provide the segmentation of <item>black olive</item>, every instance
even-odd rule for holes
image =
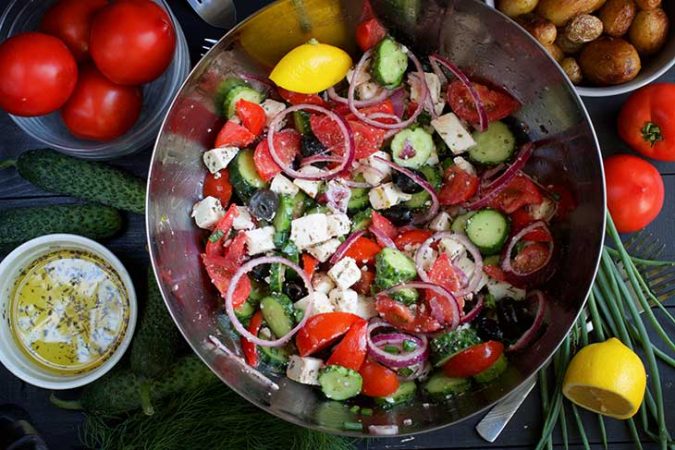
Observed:
[[[492,340],[504,341],[504,335],[497,320],[489,317],[487,315],[481,314],[475,320],[473,324],[480,338],[485,341]]]
[[[397,187],[403,192],[408,194],[412,194],[417,193],[423,190],[422,186],[421,186],[416,182],[406,175],[398,171],[394,171],[392,178]],[[426,177],[420,172],[411,170],[422,178],[426,180]]]
[[[303,157],[308,157],[323,153],[327,150],[325,146],[314,136],[310,134],[302,135],[301,142],[301,153]]]
[[[268,221],[273,219],[279,205],[279,199],[276,193],[268,189],[261,189],[254,193],[249,202],[249,209],[254,216],[259,219]]]
[[[254,280],[260,283],[268,283],[264,280],[270,276],[271,264],[261,264],[254,267],[249,273]]]
[[[381,211],[380,210],[380,215],[381,214],[395,225],[398,226],[403,226],[409,224],[412,220],[413,216],[412,211],[408,208],[402,205],[397,205]]]
[[[287,295],[294,302],[299,300],[308,295],[307,289],[302,281],[296,280],[286,280],[283,286],[283,293]]]
[[[523,301],[519,301],[509,298],[505,298],[497,302],[497,314],[500,326],[503,331],[506,338],[510,340],[517,340],[532,324],[534,319],[527,308],[527,302]]]

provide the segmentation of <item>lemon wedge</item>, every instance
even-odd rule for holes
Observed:
[[[352,65],[352,59],[345,51],[337,47],[312,40],[307,43],[299,46],[287,53],[276,65],[269,78],[278,86],[290,91],[306,94],[314,94],[332,87],[343,79]]]
[[[567,369],[563,384],[563,394],[572,402],[582,407],[597,413],[618,419],[627,419],[633,416],[638,410],[643,400],[646,386],[646,372],[642,361],[635,353],[616,338],[611,338],[604,342],[588,345],[579,351],[572,359]]]

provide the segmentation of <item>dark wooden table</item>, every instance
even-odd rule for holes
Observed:
[[[531,449],[538,438],[542,421],[539,395],[536,388],[495,444],[487,444],[473,429],[480,418],[472,418],[458,425],[435,432],[404,439],[376,439],[363,444],[363,448],[378,449],[391,448],[400,449],[429,448],[476,449],[480,448],[503,449]],[[48,401],[49,392],[21,382],[0,365],[0,403],[15,403],[26,409],[52,450],[79,448],[78,427],[82,418],[82,414],[55,409]],[[123,262],[137,282],[141,283],[148,263],[144,222],[141,216],[129,215],[125,233],[106,244]],[[49,194],[33,187],[10,170],[0,171],[0,209],[15,207],[75,202],[74,200]],[[592,117],[605,154],[628,151],[615,134],[615,120],[618,109],[626,96],[604,99],[588,99],[586,104]],[[675,193],[675,164],[658,163],[657,166],[664,177],[667,194],[665,210],[648,229],[667,245],[665,257],[675,260],[675,236],[672,232],[675,221],[675,203],[671,200]],[[223,32],[208,26],[197,17],[184,0],[169,0],[187,36],[193,63],[199,58],[204,37],[219,38]],[[40,143],[23,134],[4,113],[0,113],[0,159],[14,157],[28,149],[40,147]],[[635,448],[622,422],[607,420],[607,429],[611,450]],[[663,367],[664,387],[669,423],[675,425],[675,369]],[[150,154],[150,148],[133,156],[112,162],[140,176],[146,176]],[[271,1],[266,0],[236,0],[240,20]],[[597,421],[590,415],[583,415],[592,448],[601,448]],[[580,438],[571,425],[569,433],[573,448],[580,448]],[[675,69],[662,78],[667,81],[675,81]],[[656,448],[644,438],[644,448]],[[6,0],[0,0],[0,8],[4,7]],[[672,300],[669,309],[675,311]],[[557,433],[557,443],[562,441]],[[571,416],[567,422],[573,424]]]

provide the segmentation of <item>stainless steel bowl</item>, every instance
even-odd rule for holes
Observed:
[[[533,39],[512,22],[476,0],[409,0],[403,3],[386,0],[374,0],[374,10],[392,32],[420,56],[436,50],[448,56],[471,75],[492,81],[515,95],[524,104],[516,117],[528,125],[532,138],[554,137],[551,144],[537,151],[526,170],[537,175],[543,183],[561,183],[573,192],[578,206],[565,221],[554,226],[562,247],[557,274],[545,288],[552,298],[544,334],[526,352],[510,355],[510,369],[495,383],[477,388],[445,404],[422,405],[422,401],[364,418],[364,424],[397,424],[401,435],[425,431],[455,423],[490,406],[526,380],[552,355],[570,328],[581,309],[594,276],[604,233],[605,196],[601,158],[596,138],[583,104],[559,68]],[[326,399],[315,389],[247,369],[239,356],[240,348],[222,311],[222,300],[216,295],[202,269],[199,256],[202,249],[203,235],[190,218],[191,207],[200,197],[205,172],[200,155],[211,146],[222,120],[216,115],[214,101],[216,86],[227,74],[241,72],[265,73],[287,51],[312,37],[351,50],[355,49],[352,36],[363,6],[362,0],[282,0],[257,13],[227,34],[197,65],[175,100],[158,138],[152,161],[147,206],[147,229],[152,262],[170,313],[194,350],[228,386],[264,410],[296,424],[328,432],[355,435],[367,434],[342,431],[343,423],[350,420],[350,411]],[[216,337],[225,345],[218,349],[210,337]],[[393,10],[392,4],[406,5],[404,10]],[[409,418],[413,425],[403,425]]]

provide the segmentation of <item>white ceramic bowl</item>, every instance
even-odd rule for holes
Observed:
[[[57,390],[81,387],[99,378],[112,369],[126,351],[132,339],[137,317],[137,305],[134,287],[127,271],[120,261],[106,248],[94,241],[80,236],[65,234],[52,234],[31,240],[18,247],[0,262],[0,362],[14,375],[28,383],[39,387]],[[130,309],[129,319],[126,332],[118,348],[104,363],[90,371],[75,375],[59,375],[48,372],[36,365],[21,352],[10,332],[7,310],[10,295],[15,281],[21,270],[43,255],[62,249],[84,250],[95,254],[110,264],[120,277],[128,294]]]

